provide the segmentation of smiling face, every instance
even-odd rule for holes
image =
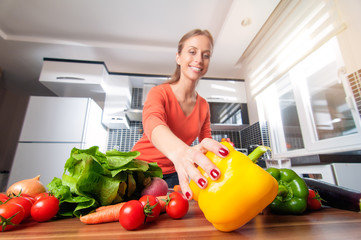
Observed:
[[[180,67],[181,71],[181,78],[186,78],[190,80],[196,81],[202,77],[207,73],[211,55],[212,45],[210,40],[207,36],[203,35],[198,35],[192,37],[185,41],[182,49],[180,53],[177,53],[176,59],[177,63]]]

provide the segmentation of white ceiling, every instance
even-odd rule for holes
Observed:
[[[183,34],[194,28],[208,29],[213,35],[215,42],[214,51],[207,77],[232,78],[242,79],[241,67],[238,61],[249,44],[277,5],[280,0],[127,0],[64,0],[60,1],[52,0],[0,0],[0,66],[9,88],[22,88],[34,95],[48,93],[47,89],[39,83],[38,79],[40,74],[43,58],[56,58],[104,62],[110,72],[169,75],[175,70],[175,55],[178,41]],[[248,25],[241,24],[248,21]]]

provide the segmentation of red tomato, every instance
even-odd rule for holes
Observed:
[[[31,215],[34,220],[38,222],[42,222],[47,221],[53,218],[57,213],[59,209],[59,201],[56,197],[52,196],[48,196],[40,199],[34,203],[31,209]]]
[[[8,203],[15,203],[19,204],[23,207],[25,212],[24,217],[25,218],[29,217],[30,216],[31,208],[33,204],[32,200],[30,198],[26,197],[20,197],[22,196],[18,197],[10,198],[8,201]]]
[[[311,189],[309,189],[309,193],[307,203],[307,208],[310,210],[317,210],[321,208],[322,206],[321,202],[321,198],[319,194],[315,191]]]
[[[20,193],[20,196],[25,197],[31,197],[31,198],[33,197],[28,194]]]
[[[35,199],[32,197],[25,197],[28,199],[32,202],[33,205],[35,203]]]
[[[130,200],[124,204],[120,210],[119,215],[119,221],[123,228],[127,230],[134,230],[138,228],[144,224],[145,218],[144,210],[143,206],[141,202],[137,200]]]
[[[10,198],[5,194],[3,193],[0,193],[0,201],[4,203],[5,202]]]
[[[13,193],[12,193],[9,198],[21,197],[25,197],[32,201],[33,204],[35,201],[33,197],[27,194],[21,193],[20,193],[17,195],[16,195]]]
[[[41,199],[49,196],[49,193],[43,192],[45,193],[41,193],[37,195],[34,197],[35,201],[37,201]]]
[[[5,231],[13,228],[17,225],[24,219],[24,215],[25,213],[24,208],[19,204],[6,202],[8,203],[2,204],[0,206],[0,211],[1,221],[2,231]]]
[[[146,216],[146,222],[150,222],[155,221],[158,216],[160,215],[161,209],[161,205],[156,197],[152,195],[143,195],[139,200],[142,204],[144,208],[144,212]]]
[[[168,202],[166,206],[166,211],[169,216],[174,219],[179,219],[185,216],[188,211],[189,205],[189,203],[187,199],[181,193],[177,192],[173,192],[169,195],[169,199]]]

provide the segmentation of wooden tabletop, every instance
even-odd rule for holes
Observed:
[[[133,231],[125,231],[118,222],[94,225],[86,225],[80,222],[78,218],[57,220],[49,222],[39,223],[29,220],[14,230],[5,232],[0,232],[0,239],[20,239],[24,240],[31,239],[95,239],[99,240],[108,239],[206,239],[250,239],[254,240],[261,239],[293,239],[311,240],[314,239],[320,240],[325,239],[329,240],[336,239],[361,239],[361,217],[360,213],[330,208],[325,208],[315,212],[307,212],[299,216],[267,214],[260,214],[245,225],[235,231],[227,233],[221,232],[217,230],[205,219],[196,202],[190,200],[190,207],[189,211],[185,217],[179,220],[174,220],[165,214],[162,214],[156,222],[146,224],[144,228]]]

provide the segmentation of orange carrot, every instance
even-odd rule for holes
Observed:
[[[86,224],[97,224],[110,222],[114,222],[119,220],[119,212],[121,208],[125,203],[126,202],[122,202],[117,204],[99,207],[96,211],[80,217],[80,221]]]
[[[122,203],[112,204],[114,205],[101,206],[96,209],[96,212],[108,209],[117,208],[119,208],[120,211],[120,209],[124,204],[126,202],[120,202]]]
[[[166,195],[163,196],[157,196],[156,198],[158,199],[161,206],[161,213],[166,211],[165,209],[166,205],[166,201],[163,200],[165,200],[169,197]]]
[[[119,220],[119,212],[122,207],[125,203],[126,202],[121,202],[121,203],[99,207],[95,210],[96,211],[80,217],[80,221],[86,224],[97,224],[110,222],[114,222]],[[162,208],[161,207],[161,212],[165,212],[165,210],[166,202],[161,199],[167,200],[168,196],[166,195],[162,196],[158,196],[156,197],[159,201]]]
[[[182,192],[180,185],[175,185],[173,188],[174,191],[177,192]]]

